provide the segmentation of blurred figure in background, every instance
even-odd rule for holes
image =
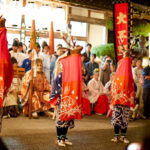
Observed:
[[[54,71],[56,62],[59,56],[60,57],[63,53],[64,55],[64,48],[60,46],[57,46],[58,48],[55,55],[52,57],[50,67],[50,74],[51,84],[54,78]],[[59,43],[59,45],[60,45],[60,44]]]
[[[30,69],[31,71],[31,66],[32,54],[32,50],[29,50],[28,53],[28,58],[24,59],[22,66],[22,68],[25,68],[25,72],[29,71]]]
[[[23,45],[23,53],[26,54],[27,52],[27,47],[24,43]]]
[[[137,113],[138,116],[134,116],[137,118],[143,118],[144,105],[143,98],[143,88],[144,82],[142,72],[143,69],[142,64],[142,60],[140,59],[138,59],[136,63],[136,66],[134,70],[134,74],[133,78],[134,76],[134,81],[136,85],[137,89],[136,96],[135,95],[136,99],[140,100],[139,101],[139,109]]]
[[[85,53],[83,54],[85,54],[85,58],[84,63],[86,63],[90,61],[91,54],[91,50],[92,46],[89,42],[86,47]]]
[[[16,41],[14,41],[12,47],[12,51],[10,51],[11,58],[12,57],[13,57],[17,60],[19,68],[20,66],[21,68],[23,61],[27,56],[21,52],[18,52],[19,47],[19,43]]]
[[[23,43],[21,42],[18,43],[18,48],[17,52],[23,53]]]
[[[99,64],[95,62],[96,56],[96,54],[91,54],[90,60],[91,61],[87,63],[86,66],[88,76],[87,83],[93,78],[93,71],[97,68],[99,68]]]
[[[47,78],[47,79],[49,82],[50,84],[50,61],[51,61],[49,53],[49,48],[48,44],[44,41],[42,45],[43,53],[42,52],[41,57],[43,61],[43,70]]]
[[[145,115],[146,119],[149,119],[150,117],[150,60],[149,58],[149,62],[148,66],[143,69],[143,73],[144,83],[143,98],[144,102],[144,117]]]
[[[104,86],[105,86],[105,85],[110,79],[110,74],[114,71],[114,67],[112,58],[109,56],[105,56],[104,61],[103,63],[102,61],[101,68],[101,74],[100,79]]]
[[[17,85],[16,87],[17,81],[15,79],[17,78],[13,78],[13,80],[6,96],[3,103],[3,118],[17,117],[18,116],[17,107],[18,103],[17,105]],[[13,66],[13,68],[17,68],[17,61],[13,56],[11,59]]]

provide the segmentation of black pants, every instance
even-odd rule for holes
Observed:
[[[91,114],[96,112],[95,111],[95,109],[94,111],[96,104],[97,103],[92,103],[91,106]]]
[[[123,129],[122,130],[119,126],[115,125],[114,128],[115,137],[116,135],[118,138],[119,134],[119,130],[121,130],[121,136],[126,136],[127,128]]]
[[[67,133],[68,131],[68,127],[64,128],[60,128],[56,127],[57,133],[57,139],[60,140],[65,140],[66,138]]]
[[[150,88],[144,88],[143,93],[144,109],[144,116],[148,119],[150,116]]]

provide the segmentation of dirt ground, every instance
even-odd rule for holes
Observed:
[[[55,125],[55,121],[49,118],[42,116],[38,119],[37,120],[33,119],[29,120],[27,117],[23,117],[21,116],[17,118],[5,119],[3,119],[3,123],[1,137],[3,141],[9,150],[126,150],[127,145],[122,143],[115,144],[110,141],[113,136],[113,127],[110,123],[110,119],[104,117],[106,116],[91,115],[93,116],[85,117],[79,121],[75,121],[75,128],[71,130],[69,130],[68,137],[73,143],[73,146],[68,146],[64,148],[63,147],[59,147],[55,145],[56,135]],[[138,120],[129,123],[129,127],[127,135],[128,139],[132,142],[141,142],[145,132],[146,127],[144,126],[149,122],[146,120]]]

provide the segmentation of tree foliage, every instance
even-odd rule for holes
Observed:
[[[133,22],[133,34],[136,36],[142,35],[146,37],[147,37],[150,32],[150,21],[142,19],[134,19]],[[111,31],[113,31],[113,18],[110,18],[107,22],[106,24],[107,28]]]
[[[97,57],[103,56],[110,55],[115,62],[115,55],[114,44],[112,43],[108,43],[110,44],[100,45],[94,47],[93,46],[92,53],[96,54]]]

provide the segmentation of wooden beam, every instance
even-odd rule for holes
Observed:
[[[19,34],[19,36],[21,31],[17,28],[7,28],[7,32],[11,34]],[[39,36],[43,38],[49,38],[49,32],[47,31],[48,32],[44,31],[46,32],[42,31],[44,32],[40,32]],[[79,41],[87,41],[87,37],[73,36],[74,38],[75,39]],[[54,34],[54,38],[58,39],[62,39],[62,38],[59,32],[55,32]],[[31,32],[30,30],[26,30],[26,36],[29,36],[30,38]]]
[[[78,4],[76,3],[67,2],[56,0],[35,0],[38,1],[43,2],[44,1],[54,3],[63,5],[67,5],[75,7],[85,8],[91,10],[104,12],[108,11],[106,12],[111,13],[113,12],[111,10],[102,8],[90,6]]]
[[[106,20],[104,19],[99,19],[88,17],[81,16],[75,15],[70,15],[69,18],[70,16],[70,20],[75,21],[83,22],[92,24],[96,24],[106,26]]]

